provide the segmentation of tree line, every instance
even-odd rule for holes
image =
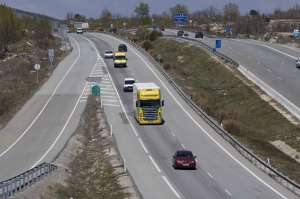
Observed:
[[[204,9],[192,12],[189,12],[188,7],[183,4],[178,4],[173,7],[170,7],[168,11],[164,11],[160,14],[154,14],[150,15],[150,6],[146,3],[140,2],[140,4],[134,8],[134,13],[130,17],[117,13],[115,13],[104,7],[98,18],[88,18],[83,15],[70,12],[67,13],[65,19],[67,21],[73,19],[76,21],[89,22],[90,28],[94,29],[105,28],[109,28],[112,23],[116,28],[137,27],[141,25],[144,26],[152,26],[152,19],[154,19],[154,24],[157,25],[174,26],[173,19],[174,13],[188,13],[189,19],[193,19],[193,26],[206,25],[209,31],[210,24],[219,23],[217,24],[229,25],[235,34],[244,34],[248,36],[251,35],[261,35],[268,31],[293,31],[293,29],[300,25],[292,21],[291,23],[285,24],[277,22],[271,25],[271,30],[268,29],[272,20],[287,19],[300,20],[300,6],[297,4],[285,11],[284,11],[279,8],[275,9],[273,13],[267,14],[261,13],[257,10],[249,9],[249,12],[242,15],[239,10],[239,6],[234,3],[228,3],[224,5],[223,9],[220,10],[212,6]],[[126,23],[125,27],[123,24],[124,20]],[[101,22],[101,28],[99,25]]]
[[[17,16],[16,12],[13,8],[8,7],[4,4],[0,4],[0,54],[6,54],[9,50],[13,48],[14,44],[20,41],[24,38],[32,39],[39,48],[44,49],[48,49],[50,41],[54,38],[51,34],[51,22],[49,17],[41,15],[37,16],[31,16],[27,15]]]

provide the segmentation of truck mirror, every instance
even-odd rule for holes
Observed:
[[[138,101],[136,101],[136,107],[138,107]]]
[[[162,106],[164,106],[164,100],[162,100]]]

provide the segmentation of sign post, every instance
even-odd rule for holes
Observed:
[[[300,30],[296,29],[294,31],[294,37],[298,37],[299,35],[299,31]]]
[[[123,22],[124,27],[125,29],[126,23],[125,19]]]
[[[228,33],[231,31],[229,26],[227,26],[225,30],[227,34],[227,38],[228,37]]]
[[[38,82],[38,70],[40,69],[40,65],[39,64],[35,64],[34,67],[36,69],[37,73],[37,84]]]
[[[52,69],[52,64],[54,57],[54,49],[48,49],[48,55],[51,63],[51,67]]]
[[[189,20],[190,26],[190,30],[191,32],[191,28],[192,20]]]

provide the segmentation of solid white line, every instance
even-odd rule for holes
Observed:
[[[130,125],[134,132],[136,136],[138,136],[137,132],[134,127],[127,114],[123,105],[122,101],[118,92],[115,86],[114,82],[111,82],[116,91],[116,94],[119,100],[120,100],[120,104],[124,113],[125,113],[126,117],[129,122]],[[104,67],[106,67],[107,69],[107,67],[103,60],[94,44],[87,38],[84,37],[85,39],[91,43],[96,50],[96,51],[98,55],[98,59],[100,58],[102,61],[104,65]],[[107,76],[111,79],[112,79],[109,72],[108,71]],[[122,41],[121,43],[123,43]]]
[[[142,142],[140,138],[138,138],[140,142],[140,143],[144,149],[147,154],[148,152],[146,148]]]
[[[46,103],[43,107],[42,109],[36,117],[32,122],[22,134],[16,141],[1,154],[0,153],[0,158],[3,155],[15,145],[27,132],[36,121],[42,113],[54,95],[56,91],[62,82],[73,67],[79,58],[80,56],[80,48],[79,50],[78,57],[76,59],[70,67],[59,83],[54,90],[52,94]],[[74,40],[76,42],[77,46],[79,44]]]
[[[282,80],[279,76],[278,79]]]
[[[157,165],[154,161],[150,155],[149,157],[150,159],[158,171],[158,172],[162,172],[161,171]]]
[[[165,176],[162,176],[165,181],[170,188],[179,199],[180,197],[180,196],[175,190],[166,178]]]
[[[172,131],[173,136],[175,136],[175,135]]]
[[[39,164],[42,159],[47,155],[54,146],[61,136],[68,124],[75,111],[75,109],[76,109],[79,102],[82,96],[85,91],[86,86],[87,88],[88,83],[87,81],[83,89],[81,94],[78,99],[69,117],[61,131],[55,140],[50,147],[46,152],[32,167],[32,168]],[[78,44],[79,53],[80,51],[79,45]],[[93,69],[94,70],[96,66],[96,64]],[[65,74],[64,78],[66,76]],[[74,41],[77,43],[75,40]],[[62,81],[61,79],[61,81],[60,84]]]
[[[270,72],[272,71],[270,69],[266,69]]]
[[[206,173],[212,178],[213,178],[210,173]]]
[[[250,58],[252,57],[248,56],[249,59],[252,59]]]
[[[107,106],[112,106],[119,107],[121,105],[109,104],[101,104]]]
[[[82,100],[79,102],[86,102],[88,100]]]
[[[225,190],[229,195],[233,195],[226,190],[226,189]]]
[[[183,144],[180,145],[184,148],[185,148]]]
[[[181,108],[191,119],[207,136],[214,142],[230,157],[237,163],[242,167],[254,177],[259,181],[270,189],[277,194],[283,198],[286,198],[276,190],[269,185],[260,178],[249,169],[243,164],[239,161],[232,155],[221,145],[206,131],[204,130],[182,106],[178,101],[173,95],[163,82],[153,70],[141,56],[136,53],[131,47],[129,47],[145,64],[152,72],[161,83],[168,92],[176,102]],[[107,36],[110,37],[122,43],[122,41],[111,36]],[[123,112],[127,115],[125,111]],[[243,45],[242,43],[241,45]]]

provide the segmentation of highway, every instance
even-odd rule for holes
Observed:
[[[50,79],[24,106],[5,128],[0,131],[0,181],[10,178],[44,161],[51,162],[63,147],[65,143],[76,129],[86,101],[86,96],[90,93],[89,86],[85,81],[86,76],[100,76],[101,97],[106,116],[116,138],[118,147],[123,159],[125,159],[127,168],[144,198],[223,198],[247,199],[254,198],[298,198],[253,165],[240,154],[192,110],[160,73],[142,54],[129,45],[127,54],[128,60],[128,68],[114,68],[112,59],[103,59],[104,51],[110,49],[116,51],[119,44],[123,42],[111,36],[97,33],[84,33],[83,35],[69,34],[75,50],[59,65]],[[133,107],[132,92],[123,92],[122,85],[124,77],[133,77],[139,82],[153,82],[160,86],[165,104],[163,111],[164,125],[138,125],[132,115]],[[171,158],[177,149],[190,149],[197,157],[197,170],[176,170],[172,168]]]
[[[300,70],[295,67],[295,59],[300,56],[300,49],[290,46],[244,39],[229,39],[225,38],[221,39],[222,47],[216,50],[235,60],[241,65],[258,78],[297,107],[300,108],[300,102],[299,100],[300,96],[299,92],[294,92],[299,90],[300,78]],[[215,48],[215,42],[216,38],[211,38],[205,37],[203,38],[195,38]],[[178,31],[169,29],[163,34],[176,35]],[[195,39],[193,33],[190,33],[191,38]]]

